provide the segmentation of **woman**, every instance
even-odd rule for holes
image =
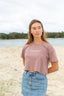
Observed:
[[[41,21],[35,19],[31,21],[29,25],[28,41],[24,46],[22,50],[22,52],[21,56],[23,59],[23,64],[25,65],[24,70],[24,72],[22,78],[22,82],[21,86],[22,88],[22,92],[20,92],[24,95],[22,96],[46,96],[48,82],[46,74],[47,75],[49,73],[53,72],[58,70],[58,58],[57,58],[55,50],[53,46],[46,40],[45,33],[43,26],[41,22]],[[48,65],[50,61],[52,65],[52,67],[48,68]]]

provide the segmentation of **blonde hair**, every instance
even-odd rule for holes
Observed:
[[[32,34],[31,33],[31,28],[32,24],[36,23],[36,22],[40,23],[43,31],[41,37],[42,40],[48,43],[49,43],[46,39],[46,35],[44,30],[42,22],[38,20],[34,19],[30,22],[29,26],[28,39],[27,43],[25,44],[29,44],[33,42],[34,38]]]

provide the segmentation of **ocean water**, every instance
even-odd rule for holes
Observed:
[[[12,39],[8,40],[0,40],[0,47],[4,47],[15,46],[13,47],[18,46],[24,46],[25,44],[26,42],[27,44],[28,39]],[[64,46],[64,38],[60,38],[58,39],[47,39],[49,43],[50,42],[53,46]]]

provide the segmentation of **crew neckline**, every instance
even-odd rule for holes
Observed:
[[[40,45],[45,43],[45,41],[42,42],[38,44],[37,44],[33,42],[34,45]]]

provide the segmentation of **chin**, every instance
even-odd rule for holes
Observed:
[[[38,36],[34,36],[37,37],[42,37],[40,35],[36,35]]]

